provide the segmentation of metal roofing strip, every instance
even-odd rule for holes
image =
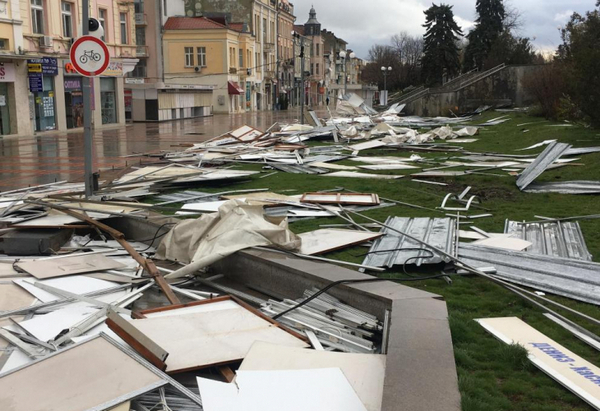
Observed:
[[[427,249],[419,243],[403,235],[399,235],[395,232],[384,227],[381,232],[386,234],[375,241],[363,263],[377,267],[391,267],[408,263],[420,265],[425,264],[436,264],[442,262],[443,258],[438,255],[431,256]],[[456,232],[456,220],[451,218],[421,218],[389,217],[385,224],[397,230],[418,238],[453,255],[456,255],[454,244]],[[402,250],[407,248],[415,249],[417,250]]]
[[[532,243],[526,252],[542,255],[547,255],[565,258],[577,259],[587,261],[592,261],[592,257],[588,250],[578,222],[565,222],[553,221],[524,224],[519,222],[506,220],[505,229],[505,233]]]
[[[591,262],[520,252],[508,250],[484,247],[461,243],[459,249],[459,258],[467,264],[475,267],[492,266],[496,268],[497,272],[495,276],[504,280],[529,287],[586,302],[593,304],[600,305],[600,264]]]
[[[600,181],[578,181],[559,182],[539,183],[529,185],[524,191],[530,193],[550,193],[573,194],[600,194]]]
[[[534,162],[527,167],[519,177],[516,184],[520,190],[524,189],[530,184],[562,155],[571,148],[571,145],[563,143],[553,142],[536,158]]]

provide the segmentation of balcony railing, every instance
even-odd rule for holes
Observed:
[[[147,25],[146,13],[135,13],[135,24],[138,25]]]
[[[148,57],[148,46],[144,45],[137,45],[136,48],[136,57]]]

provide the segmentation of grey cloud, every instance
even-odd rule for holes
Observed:
[[[307,20],[310,8],[313,4],[322,27],[334,32],[348,42],[350,47],[354,49],[360,57],[366,58],[370,47],[376,43],[388,43],[391,36],[401,31],[406,31],[413,35],[423,35],[424,10],[431,6],[431,2],[418,0],[330,0],[318,2],[310,0],[290,0],[294,3],[297,19],[296,24],[302,24]],[[541,50],[555,49],[560,43],[559,25],[563,25],[568,19],[564,14],[571,10],[581,13],[594,8],[595,0],[529,0],[525,2],[517,2],[513,0],[513,4],[520,12],[524,23],[519,34],[534,39],[534,45]],[[453,9],[459,23],[468,31],[467,25],[475,20],[475,0],[457,0],[453,2],[443,2],[453,4]],[[561,15],[562,20],[554,20]]]

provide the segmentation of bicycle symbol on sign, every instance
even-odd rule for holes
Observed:
[[[89,51],[84,51],[84,54],[79,57],[79,61],[83,64],[85,64],[89,61],[92,60],[97,62],[101,60],[102,57],[100,53],[98,53],[93,50],[87,50]]]

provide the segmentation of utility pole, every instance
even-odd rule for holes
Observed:
[[[302,91],[301,96],[302,94],[301,109],[301,124],[304,124],[304,113],[306,93],[305,80],[305,68],[304,45],[304,40],[305,39],[301,38],[301,50],[300,54],[301,60],[301,83]]]
[[[91,94],[91,82],[93,79],[89,77],[83,76],[82,79],[83,105],[84,133],[84,172],[85,194],[86,198],[92,197],[93,193],[92,150],[93,150],[92,125]],[[82,0],[82,33],[84,36],[89,34],[89,0]]]

